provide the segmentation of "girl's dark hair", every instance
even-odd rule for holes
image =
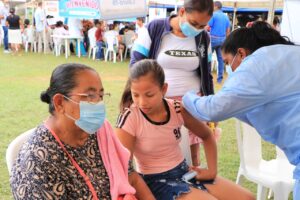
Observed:
[[[200,12],[208,12],[208,15],[212,16],[214,9],[214,5],[213,0],[184,0],[184,6],[183,6],[187,12],[197,11]]]
[[[30,24],[30,20],[29,19],[25,19],[24,22],[25,25],[29,25]]]
[[[64,95],[68,97],[68,96],[72,89],[74,89],[78,84],[76,81],[77,76],[80,72],[84,70],[88,70],[95,71],[95,70],[87,66],[82,64],[72,63],[66,63],[68,64],[63,64],[56,67],[52,73],[50,81],[50,85],[48,89],[45,91],[41,92],[40,98],[42,102],[49,104],[49,111],[52,115],[53,114],[55,109],[53,103],[53,96],[58,93]]]
[[[135,63],[135,64],[131,66],[129,73],[129,77],[126,84],[124,91],[122,95],[120,106],[120,111],[122,112],[125,108],[129,108],[130,106],[133,102],[131,94],[131,85],[132,81],[133,81],[140,78],[141,76],[145,76],[151,73],[154,82],[160,86],[162,88],[165,82],[165,76],[164,72],[162,68],[157,62],[157,61],[149,59],[145,59]]]
[[[95,19],[93,22],[95,26],[99,24],[100,22],[100,20],[99,19]]]
[[[291,45],[295,44],[293,43],[286,37],[281,36],[279,32],[272,28],[268,23],[260,21],[258,21],[253,23],[251,27],[247,28],[240,28],[234,31],[229,35],[225,41],[222,46],[222,51],[225,53],[230,53],[234,56],[237,52],[237,48],[242,48],[246,49],[250,51],[250,54],[262,47],[267,46],[278,44],[284,44]]]
[[[278,16],[275,16],[273,20],[273,25],[276,25],[280,23],[280,20]]]
[[[62,27],[63,26],[63,22],[61,21],[57,21],[55,26],[58,27]]]
[[[25,19],[24,22],[24,27],[27,28],[30,23],[30,20],[29,19]]]

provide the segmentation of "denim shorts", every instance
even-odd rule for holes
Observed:
[[[174,200],[181,194],[190,192],[190,187],[192,187],[197,188],[202,190],[206,190],[206,188],[203,184],[213,184],[215,180],[212,180],[201,182],[194,179],[190,180],[189,183],[186,182],[182,180],[182,176],[189,171],[189,167],[186,162],[185,159],[184,161],[174,168],[165,172],[156,174],[148,174],[146,175],[140,174],[150,189],[157,200]]]

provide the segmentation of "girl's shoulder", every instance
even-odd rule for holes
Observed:
[[[136,118],[134,117],[137,116],[138,112],[138,108],[137,107],[132,105],[128,108],[126,108],[122,111],[120,113],[117,119],[116,126],[118,128],[122,128],[127,121],[128,123],[128,119],[132,118]],[[130,119],[129,121],[131,121]]]
[[[181,106],[181,101],[173,99],[169,99],[167,98],[165,99],[168,104],[170,109],[175,111],[176,113],[180,113],[181,111],[180,112]]]
[[[183,119],[181,113],[181,102],[180,100],[170,99],[165,99],[169,106],[170,111],[171,119],[177,119],[180,124],[183,124]]]

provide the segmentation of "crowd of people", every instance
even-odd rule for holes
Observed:
[[[90,44],[89,31],[92,29],[97,29],[96,33],[92,37],[96,39],[98,48],[97,59],[102,60],[104,56],[102,47],[106,47],[106,42],[108,37],[112,37],[115,42],[115,46],[119,60],[124,52],[126,45],[131,44],[137,37],[138,27],[142,26],[140,22],[145,20],[142,18],[137,18],[137,22],[126,23],[112,22],[108,22],[97,20],[83,20],[75,18],[55,18],[47,14],[47,17],[43,8],[43,3],[39,2],[34,13],[33,21],[26,19],[22,20],[21,17],[16,14],[15,8],[9,8],[7,0],[0,0],[0,20],[3,31],[1,31],[4,45],[4,53],[18,53],[22,48],[30,49],[39,53],[43,52],[48,53],[55,50],[55,45],[63,45],[62,39],[53,36],[67,35],[82,37],[81,44],[81,54],[86,55],[89,50]],[[71,52],[75,52],[77,47],[75,41],[71,41],[70,48]],[[125,34],[130,36],[131,41],[125,43]]]
[[[139,30],[134,31],[133,24],[127,24],[122,27],[99,20],[87,21],[76,19],[69,19],[67,23],[57,21],[52,34],[78,34],[85,38],[96,37],[92,40],[83,39],[84,46],[94,45],[98,47],[96,58],[103,59],[104,55],[102,51],[105,41],[114,38],[117,53],[123,55],[126,43],[120,35],[129,35],[134,44],[131,54],[128,79],[120,101],[120,113],[116,120],[116,129],[112,128],[106,117],[105,99],[111,95],[103,88],[101,77],[94,69],[83,64],[70,63],[59,65],[52,73],[49,86],[40,96],[41,101],[49,105],[49,117],[39,125],[21,149],[11,172],[10,182],[14,198],[19,199],[95,199],[130,200],[143,199],[174,200],[215,199],[226,200],[236,199],[245,200],[253,200],[254,196],[250,191],[218,175],[216,140],[209,125],[231,117],[235,117],[255,127],[264,138],[284,150],[291,163],[296,166],[294,177],[296,181],[294,192],[294,200],[300,197],[300,178],[298,138],[299,82],[300,78],[297,74],[300,48],[284,37],[272,26],[262,21],[254,22],[248,27],[238,29],[230,33],[230,23],[227,16],[221,10],[222,6],[221,2],[209,0],[185,0],[178,13],[164,19],[157,19],[144,26],[144,18],[138,18],[136,23]],[[223,60],[229,67],[229,76],[221,90],[214,95],[213,77],[211,73],[211,59],[212,51],[216,51],[219,64],[217,82],[223,82]],[[189,135],[192,160],[191,167],[187,162],[179,145],[183,134]],[[199,146],[201,142],[204,148],[207,166],[200,166]],[[18,44],[19,32],[14,31],[9,34],[16,40],[9,40],[15,50],[19,48]],[[13,27],[20,18],[12,14],[6,19]],[[36,26],[40,13],[37,9],[35,22],[38,41],[44,36]],[[29,21],[25,20],[26,33],[33,28]],[[279,80],[274,83],[274,77]]]

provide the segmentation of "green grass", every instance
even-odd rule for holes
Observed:
[[[47,105],[43,103],[39,100],[40,93],[48,87],[51,73],[57,65],[68,62],[74,62],[83,63],[96,69],[100,74],[106,91],[112,94],[107,110],[108,114],[108,120],[114,125],[118,112],[118,107],[121,94],[124,88],[127,77],[128,69],[128,62],[114,64],[109,62],[95,61],[85,58],[79,58],[72,56],[67,60],[63,56],[57,57],[53,55],[36,54],[30,53],[19,56],[15,56],[8,54],[3,54],[3,49],[0,49],[0,119],[0,132],[1,136],[0,145],[0,199],[12,199],[9,183],[9,178],[5,160],[5,154],[8,144],[18,135],[23,132],[40,124],[48,116]],[[224,130],[219,145],[219,174],[231,180],[235,181],[236,176],[239,165],[239,159],[236,142],[235,133],[234,120],[231,119],[220,123],[220,127]],[[270,145],[266,145],[266,156],[270,159],[274,154],[274,150],[270,150]],[[255,185],[247,182],[243,185],[255,193],[256,191]],[[220,85],[216,85],[216,89],[220,89]]]

